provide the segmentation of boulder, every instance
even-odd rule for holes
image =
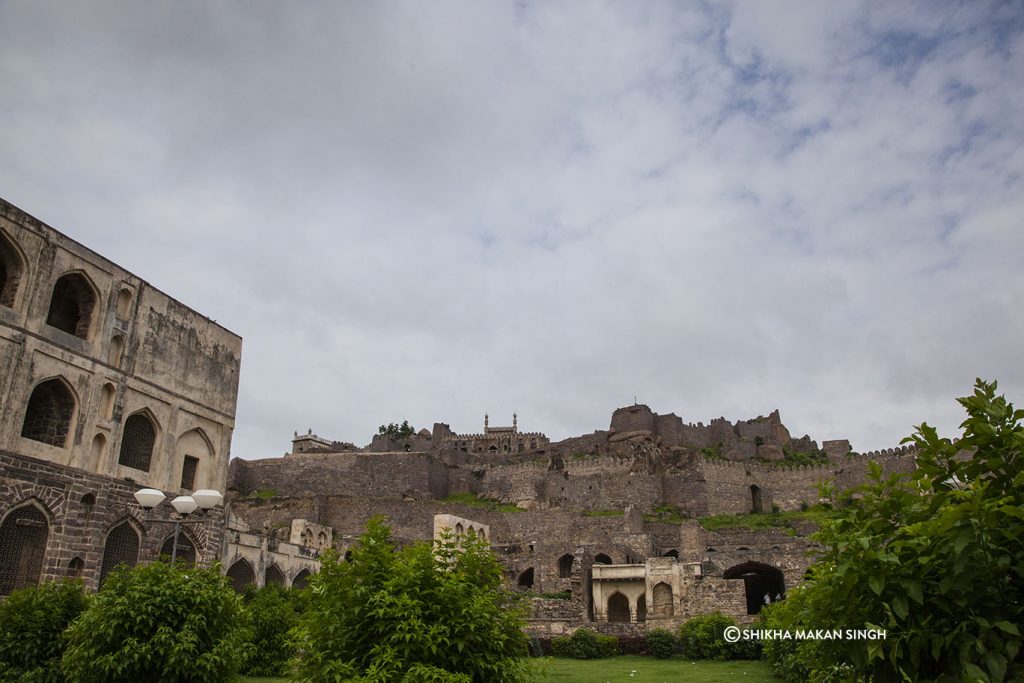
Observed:
[[[785,456],[780,446],[768,444],[763,444],[757,448],[757,458],[766,461],[774,462],[783,460]]]

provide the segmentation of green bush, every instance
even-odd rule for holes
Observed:
[[[181,562],[174,565],[159,562],[129,569],[122,567],[110,574],[99,593],[91,599],[88,609],[65,631],[68,643],[61,666],[69,683],[140,683],[169,683],[199,681],[214,683],[230,680],[238,670],[249,635],[241,600],[217,567],[203,570]]]
[[[671,631],[660,628],[650,630],[646,635],[646,643],[649,654],[655,658],[666,659],[670,658],[679,651],[680,647],[679,640]]]
[[[751,646],[742,641],[734,644],[727,643],[722,634],[728,626],[735,626],[735,620],[717,611],[713,613],[692,618],[680,626],[680,642],[684,656],[690,659],[708,659],[721,661],[733,659],[742,659],[757,658],[751,655]]]
[[[776,646],[765,647],[774,668],[789,680],[828,680],[844,674],[860,680],[969,681],[1024,680],[1024,492],[1024,414],[996,392],[996,384],[978,380],[973,395],[957,400],[968,411],[960,440],[945,439],[925,423],[907,440],[916,446],[914,473],[886,475],[877,463],[869,463],[870,482],[841,497],[829,486],[821,492],[831,499],[831,508],[815,537],[823,550],[802,588],[771,611],[771,617],[794,628],[847,628],[885,630],[886,639],[830,641],[820,645],[821,652]]]
[[[567,637],[557,637],[551,640],[552,653],[556,656],[580,659],[597,659],[615,656],[619,654],[619,646],[617,638],[596,633],[586,628],[579,628]]]
[[[252,639],[248,646],[241,673],[251,676],[273,677],[284,675],[288,660],[295,654],[293,645],[289,637],[290,630],[297,625],[304,591],[297,589],[288,590],[275,585],[269,585],[262,588],[249,587],[243,597],[251,625]]]
[[[64,679],[59,667],[65,643],[62,635],[68,625],[84,611],[88,602],[79,581],[58,581],[15,591],[0,603],[0,681],[26,683],[61,683]]]
[[[522,605],[516,596],[502,587],[502,569],[486,542],[470,534],[456,541],[450,535],[437,542],[424,542],[398,549],[381,519],[373,519],[354,547],[350,561],[343,563],[333,551],[324,554],[320,572],[311,579],[309,606],[300,623],[295,679],[307,683],[324,683],[337,680],[474,682],[479,683],[518,683],[526,679],[527,640],[523,632]]]

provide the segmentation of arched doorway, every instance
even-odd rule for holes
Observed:
[[[652,593],[653,607],[653,615],[661,617],[670,617],[674,615],[673,592],[671,586],[663,582],[661,582],[654,586]]]
[[[559,578],[571,578],[572,567],[574,559],[574,556],[570,554],[566,554],[559,558],[558,565]]]
[[[285,578],[282,572],[278,569],[276,565],[271,565],[266,571],[264,585],[267,586],[273,585],[281,587],[285,587]]]
[[[747,562],[731,567],[722,574],[725,579],[743,579],[745,586],[745,590],[748,614],[758,614],[763,606],[785,596],[785,586],[783,574],[779,569],[757,562]]]
[[[311,575],[308,569],[304,569],[297,574],[292,583],[292,588],[299,589],[306,588]]]
[[[47,517],[40,508],[33,504],[27,504],[9,513],[0,525],[0,595],[7,595],[15,590],[35,585],[39,583],[49,530]]]
[[[645,622],[647,613],[646,603],[646,599],[645,595],[640,595],[637,600],[637,622]]]
[[[755,485],[750,485],[751,503],[751,509],[752,513],[759,513],[763,512],[763,507],[761,489]]]
[[[88,339],[97,297],[89,281],[80,273],[71,273],[62,276],[55,282],[46,322],[50,326],[82,339]]]
[[[254,585],[255,581],[255,574],[250,564],[246,560],[242,559],[234,563],[229,569],[226,574],[236,592],[243,592],[247,586]]]
[[[616,592],[609,597],[607,607],[607,616],[609,622],[618,623],[627,623],[631,621],[629,602],[626,596],[620,592]]]
[[[22,437],[61,448],[65,448],[76,406],[76,400],[71,390],[65,381],[58,377],[40,383],[32,391],[27,406],[21,433]]]
[[[518,586],[529,589],[534,585],[534,569],[530,567],[520,574],[517,582]]]

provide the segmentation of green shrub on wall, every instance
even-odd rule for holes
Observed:
[[[557,637],[551,640],[552,653],[556,656],[580,659],[595,659],[616,656],[620,651],[617,637],[599,634],[585,628],[579,628],[567,637]]]
[[[174,565],[159,562],[144,566],[118,569],[110,574],[99,593],[92,597],[88,609],[66,630],[67,648],[64,654],[62,667],[69,683],[154,683],[194,681],[217,683],[230,680],[237,672],[250,635],[241,601],[217,568],[199,569],[180,562]]]
[[[64,680],[60,667],[65,642],[62,634],[70,623],[84,611],[88,602],[80,581],[58,581],[16,591],[0,603],[0,681],[26,683],[60,683]]]

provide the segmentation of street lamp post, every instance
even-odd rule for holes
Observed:
[[[205,489],[196,491],[190,496],[178,496],[171,501],[172,506],[179,516],[174,519],[174,533],[172,545],[172,563],[176,562],[180,528],[182,524],[197,524],[202,523],[206,520],[188,520],[188,517],[198,509],[202,515],[221,504],[223,496],[219,491]],[[150,488],[143,488],[133,495],[141,507],[150,512],[159,505],[166,497],[162,491]],[[155,523],[168,523],[168,520],[149,519]]]

